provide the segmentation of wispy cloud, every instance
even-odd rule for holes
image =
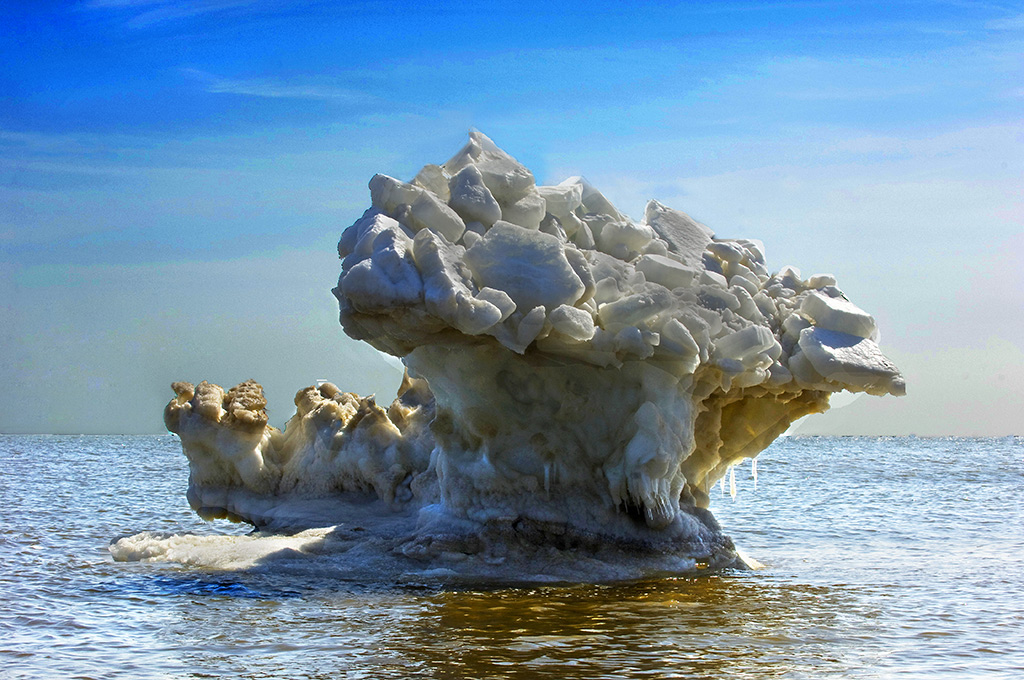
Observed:
[[[87,8],[94,9],[115,8],[138,7],[165,4],[171,0],[90,0],[82,4]]]
[[[1004,30],[1009,31],[1024,30],[1024,14],[1020,14],[1015,16],[1007,17],[991,21],[986,24],[986,28],[993,30]]]
[[[340,103],[359,104],[373,103],[379,101],[376,97],[367,93],[322,82],[314,83],[303,83],[287,82],[277,79],[249,78],[237,79],[221,77],[198,69],[182,69],[184,74],[204,84],[207,92],[214,93],[277,99],[332,100]]]
[[[131,28],[140,29],[171,21],[184,20],[198,16],[250,8],[258,8],[263,5],[272,4],[264,0],[89,0],[79,6],[85,9],[96,10],[118,11],[124,14],[125,25]]]

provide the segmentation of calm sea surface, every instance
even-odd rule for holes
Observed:
[[[852,438],[787,438],[760,455],[756,490],[749,463],[736,469],[736,500],[715,490],[712,510],[741,549],[767,566],[762,571],[604,586],[456,589],[348,582],[306,575],[219,571],[168,563],[115,563],[106,548],[112,539],[141,531],[246,534],[245,526],[203,523],[190,512],[184,497],[188,470],[176,437],[123,437],[0,436],[0,678],[693,678],[1024,678],[1024,438],[982,439]]]

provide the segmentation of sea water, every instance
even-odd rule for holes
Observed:
[[[749,461],[735,469],[736,498],[727,484],[712,493],[712,510],[743,552],[766,565],[760,570],[626,583],[508,587],[407,581],[400,584],[349,579],[329,569],[318,575],[315,554],[303,571],[222,570],[180,562],[114,562],[108,549],[111,539],[146,531],[167,535],[245,535],[249,527],[197,519],[184,501],[188,469],[175,436],[84,437],[0,435],[0,678],[505,678],[838,677],[1024,678],[1024,438],[782,438],[758,458],[756,484]]]

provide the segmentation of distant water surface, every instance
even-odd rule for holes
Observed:
[[[489,589],[363,583],[316,576],[315,570],[297,574],[213,570],[168,563],[113,563],[107,547],[112,539],[142,531],[242,535],[246,526],[204,523],[191,513],[184,498],[188,469],[176,437],[123,437],[0,436],[0,678],[673,678],[1019,678],[1024,677],[1024,438],[980,439],[859,438],[785,438],[760,456],[756,490],[749,462],[736,469],[737,498],[715,489],[711,508],[741,549],[767,566],[761,571],[621,584]]]

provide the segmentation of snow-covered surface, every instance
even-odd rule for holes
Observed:
[[[623,216],[598,190],[578,176],[552,187],[537,187],[531,172],[475,131],[466,146],[444,165],[428,165],[409,183],[379,174],[370,181],[372,207],[340,237],[342,272],[335,291],[345,332],[403,360],[411,375],[388,410],[327,384],[297,394],[297,412],[283,432],[268,427],[260,386],[247,382],[226,393],[216,385],[179,383],[164,416],[169,429],[179,434],[191,465],[190,503],[203,514],[234,516],[264,527],[291,530],[333,524],[368,507],[392,516],[386,549],[429,566],[445,560],[464,572],[514,577],[522,558],[556,575],[574,557],[619,566],[591,572],[593,577],[630,576],[646,569],[681,570],[729,564],[737,555],[707,509],[709,488],[743,458],[755,456],[799,417],[827,409],[829,395],[837,390],[902,395],[904,379],[879,349],[874,319],[847,300],[830,274],[803,279],[795,267],[769,271],[761,241],[722,238],[684,213],[651,200],[640,223]]]

